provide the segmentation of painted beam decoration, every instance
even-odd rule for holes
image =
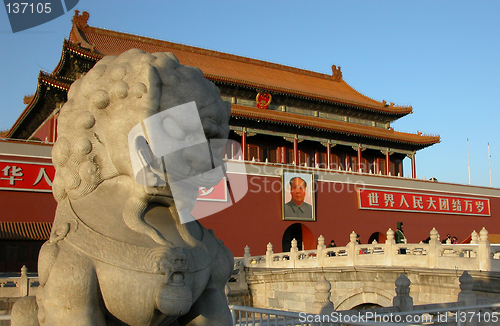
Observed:
[[[417,192],[387,190],[382,188],[363,187],[365,188],[358,188],[358,201],[359,209],[414,212],[429,213],[452,214],[483,216],[490,216],[490,203],[488,198],[458,196],[444,193],[436,194]]]
[[[0,161],[0,190],[28,191],[39,192],[52,192],[52,182],[54,178],[55,172],[54,166],[50,164],[36,163],[9,161]]]

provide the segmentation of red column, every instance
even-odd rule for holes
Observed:
[[[237,150],[236,143],[237,142],[231,142],[230,148],[230,152],[228,156],[230,156],[227,158],[232,159],[237,159],[239,158],[235,157],[236,153],[236,148]]]
[[[374,162],[374,174],[378,174],[380,170],[380,158],[376,158]]]
[[[358,146],[357,151],[357,160],[358,162],[357,167],[357,171],[355,172],[360,172],[362,168],[362,151],[361,146]]]
[[[244,162],[247,158],[247,149],[246,132],[246,128],[243,128],[242,136],[241,140],[242,152],[242,159]]]
[[[287,156],[287,150],[286,146],[284,146],[280,148],[281,154],[281,162],[282,164],[286,164],[287,162],[286,158]]]
[[[57,139],[57,128],[58,118],[58,114],[55,114],[52,121],[53,127],[51,135],[51,138],[50,140],[53,144]]]
[[[293,151],[294,163],[295,165],[299,165],[299,159],[298,161],[299,156],[298,151],[298,141],[297,137],[294,137],[293,146]]]
[[[350,155],[348,154],[346,154],[345,159],[345,171],[348,171],[350,166]]]
[[[390,154],[388,150],[387,150],[385,154],[385,159],[386,163],[385,161],[386,169],[386,175],[389,175],[390,169]]]
[[[417,177],[416,170],[415,157],[415,153],[413,153],[413,155],[412,153],[410,157],[411,159],[411,164],[412,174],[412,178],[416,178]]]
[[[331,144],[329,143],[327,143],[327,153],[326,157],[327,161],[327,169],[330,169],[331,167]]]

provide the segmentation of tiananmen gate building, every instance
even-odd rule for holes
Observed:
[[[222,98],[231,103],[230,132],[229,138],[240,144],[241,150],[233,146],[227,148],[228,178],[230,184],[234,176],[243,174],[246,181],[245,195],[229,205],[227,183],[221,182],[222,191],[217,194],[217,189],[202,189],[196,211],[206,210],[209,204],[217,212],[199,221],[207,228],[215,229],[215,233],[236,256],[241,256],[247,244],[254,254],[264,254],[267,243],[272,242],[275,252],[289,250],[292,238],[298,239],[299,249],[313,249],[320,234],[342,246],[349,241],[349,234],[354,231],[361,235],[361,242],[384,241],[386,231],[400,221],[404,223],[406,238],[413,243],[426,239],[433,226],[442,234],[453,234],[461,241],[467,239],[472,231],[485,227],[490,233],[500,233],[500,189],[452,184],[417,179],[416,152],[440,142],[440,136],[399,132],[391,128],[391,123],[412,113],[413,108],[375,100],[363,95],[344,81],[340,67],[332,66],[332,74],[324,74],[210,50],[88,26],[89,13],[76,11],[68,40],[63,41],[60,61],[52,73],[40,72],[35,94],[24,98],[26,108],[0,143],[0,185],[2,212],[0,219],[0,272],[18,271],[23,264],[35,271],[37,253],[43,241],[48,239],[56,205],[51,193],[51,183],[55,173],[50,157],[51,146],[57,138],[58,112],[65,102],[71,84],[86,73],[102,58],[136,48],[149,52],[172,52],[182,64],[198,67],[220,89]],[[288,182],[298,174],[309,181],[307,200],[313,208],[309,216],[284,216],[284,205],[289,199]],[[403,159],[411,160],[411,171],[403,171]]]

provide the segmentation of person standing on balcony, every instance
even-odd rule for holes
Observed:
[[[329,248],[337,247],[337,246],[334,240],[331,240],[329,245],[326,247]]]
[[[397,222],[397,230],[394,235],[395,235],[395,242],[398,243],[406,243],[406,239],[403,230],[403,222]]]
[[[406,243],[407,241],[404,234],[403,229],[403,222],[397,222],[397,230],[394,235],[396,244],[401,243]],[[406,248],[400,248],[399,250],[399,254],[406,254]]]

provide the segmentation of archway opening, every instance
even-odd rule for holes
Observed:
[[[282,252],[289,252],[291,248],[291,241],[296,238],[297,244],[298,250],[307,250],[314,249],[316,244],[314,235],[308,227],[301,223],[294,223],[287,228],[283,234],[282,241]]]
[[[386,234],[379,232],[375,232],[373,233],[372,233],[368,240],[368,244],[372,244],[375,239],[377,242],[378,243],[385,243],[386,239],[387,239]]]
[[[374,303],[362,303],[364,304],[360,304],[352,308],[351,310],[359,310],[375,308],[382,307],[381,305]]]

